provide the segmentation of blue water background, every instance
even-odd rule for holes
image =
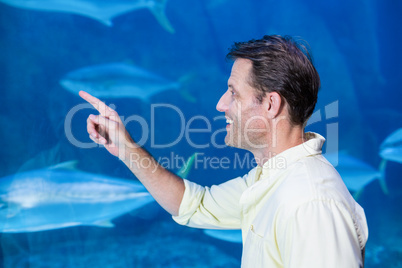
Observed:
[[[241,1],[237,0],[203,1],[172,0],[167,3],[166,14],[176,32],[172,34],[163,29],[148,10],[143,9],[130,12],[113,19],[113,27],[108,27],[90,18],[73,14],[19,9],[0,3],[0,142],[0,177],[16,173],[30,160],[29,168],[46,166],[74,159],[78,160],[80,170],[123,178],[135,179],[126,167],[102,148],[82,149],[72,145],[66,136],[64,125],[67,113],[83,100],[62,88],[59,81],[66,73],[85,66],[114,62],[130,62],[174,81],[189,75],[192,79],[185,84],[186,89],[197,101],[192,103],[177,92],[163,92],[152,97],[149,104],[137,99],[102,99],[108,104],[113,104],[121,116],[140,115],[148,122],[152,122],[151,104],[168,103],[180,108],[187,120],[199,114],[208,118],[212,128],[209,133],[191,133],[191,140],[197,144],[211,144],[211,133],[225,127],[224,120],[213,120],[219,114],[214,107],[225,90],[231,66],[225,56],[233,42],[259,38],[266,34],[297,35],[309,42],[322,84],[316,111],[321,111],[324,119],[306,128],[326,136],[329,124],[336,124],[338,129],[338,148],[378,168],[381,161],[378,153],[381,142],[391,133],[402,126],[400,63],[402,59],[400,30],[402,5],[401,1]],[[78,227],[33,233],[1,234],[1,257],[3,267],[240,267],[241,245],[217,240],[206,236],[200,230],[183,227],[174,223],[166,212],[158,209],[153,219],[143,219],[127,214],[114,220],[116,228]],[[402,199],[401,164],[389,162],[386,169],[386,181],[390,191],[387,196],[382,192],[378,180],[367,185],[359,200],[366,213],[370,232],[366,252],[366,267],[402,267]],[[247,157],[247,152],[227,147],[218,149],[212,146],[196,149],[184,138],[170,148],[153,148],[151,138],[143,144],[157,158],[175,155],[186,158],[196,151],[207,157]],[[246,173],[253,165],[246,165],[233,168],[217,168],[200,165],[191,171],[189,179],[204,185],[216,184]],[[154,137],[157,144],[170,143],[180,134],[180,119],[175,112],[167,110],[156,112]],[[72,120],[71,129],[76,139],[90,144],[86,129],[86,117],[93,111],[87,109],[78,112]],[[337,110],[335,117],[324,116],[325,107],[335,103]],[[139,126],[134,123],[127,127],[135,138],[141,138]],[[191,127],[205,128],[203,121],[195,121]],[[215,137],[218,144],[223,144],[224,132]]]

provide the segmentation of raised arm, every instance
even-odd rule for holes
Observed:
[[[148,152],[133,141],[122,122],[117,112],[112,109],[100,100],[84,91],[80,91],[79,95],[93,106],[99,113],[99,115],[90,115],[87,120],[87,131],[90,137],[94,142],[104,145],[107,150],[113,155],[119,158],[133,173],[141,182],[160,205],[168,212],[174,216],[178,215],[179,208],[182,200],[185,188],[183,180],[178,176],[162,167]]]

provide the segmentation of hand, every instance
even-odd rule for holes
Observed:
[[[99,144],[104,145],[107,150],[113,155],[118,157],[123,160],[122,158],[125,157],[125,151],[128,146],[136,146],[134,142],[128,133],[117,112],[95,97],[84,91],[80,91],[78,95],[91,104],[101,115],[89,115],[87,122],[87,131],[91,140]]]

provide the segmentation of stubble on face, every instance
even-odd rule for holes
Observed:
[[[265,146],[267,146],[265,137],[267,136],[268,120],[264,106],[256,99],[256,89],[251,86],[250,79],[250,74],[252,67],[251,61],[246,59],[237,59],[232,68],[231,76],[229,79],[229,90],[234,90],[233,99],[225,116],[233,122],[227,127],[227,134],[225,138],[225,143],[229,146],[250,150],[259,149]]]
[[[235,147],[252,151],[256,149],[266,148],[267,142],[266,138],[268,133],[269,125],[268,120],[263,111],[263,107],[259,106],[259,104],[244,104],[240,103],[239,105],[241,108],[237,112],[237,116],[232,116],[233,122],[227,130],[227,134],[225,140],[226,144],[229,146]]]

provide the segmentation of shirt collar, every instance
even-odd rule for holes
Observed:
[[[260,179],[263,179],[274,176],[276,173],[286,169],[293,163],[304,157],[312,156],[316,155],[321,154],[323,145],[326,139],[320,135],[316,133],[310,132],[306,132],[305,137],[306,141],[300,145],[290,148],[271,158],[261,167],[258,167],[257,174],[261,172]]]

